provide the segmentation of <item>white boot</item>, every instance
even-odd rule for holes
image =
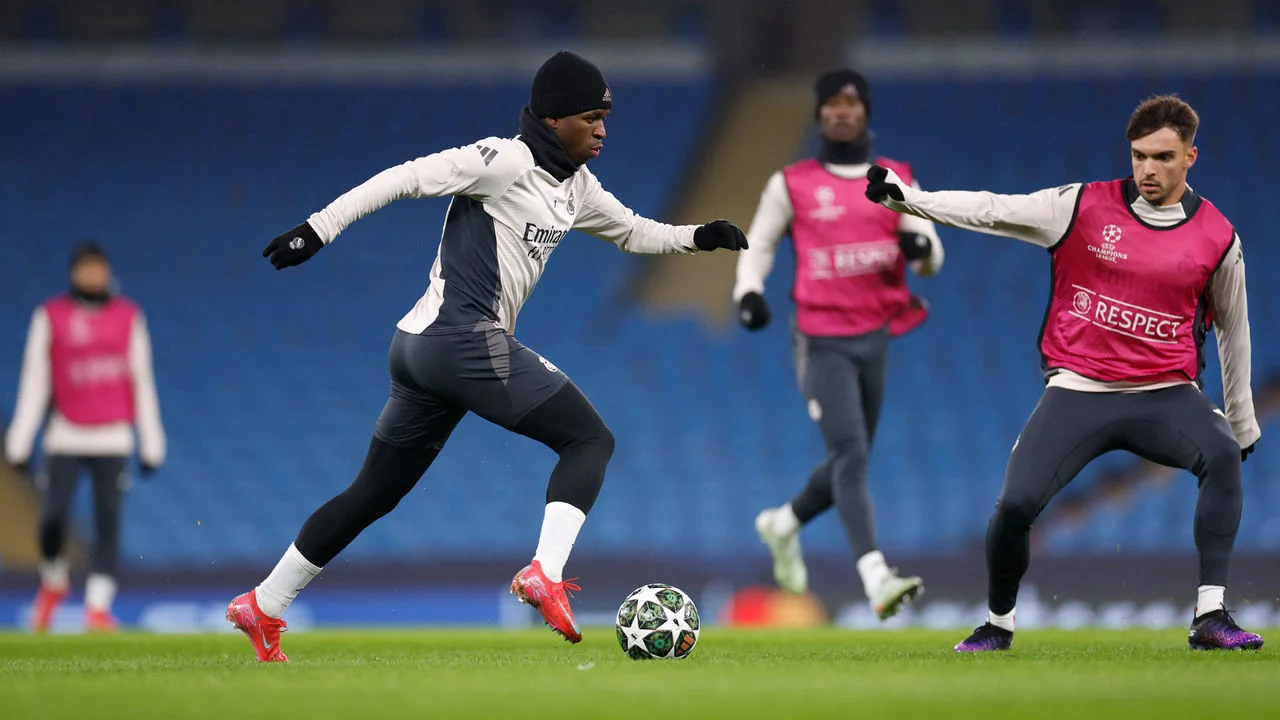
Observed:
[[[757,532],[773,556],[775,581],[783,589],[796,594],[804,594],[807,589],[808,577],[798,537],[799,526],[789,505],[776,508],[770,508],[763,511],[756,517],[755,524]]]
[[[881,620],[886,620],[894,616],[903,604],[908,603],[923,592],[923,583],[921,578],[913,576],[904,578],[897,576],[896,572],[892,570],[873,588],[868,588],[867,593],[871,607]]]

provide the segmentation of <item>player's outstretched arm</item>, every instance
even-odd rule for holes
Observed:
[[[1242,449],[1242,459],[1247,456],[1262,435],[1257,422],[1251,387],[1251,342],[1243,254],[1238,234],[1211,279],[1210,304],[1217,341],[1223,382],[1225,413],[1234,434]]]
[[[1005,195],[982,191],[948,191],[926,192],[905,184],[895,172],[874,164],[868,172],[867,197],[893,210],[952,227],[1013,238],[1048,248],[1054,246],[1065,237],[1073,221],[1076,202],[1082,186],[1078,183],[1022,195]]]
[[[587,182],[581,209],[574,223],[574,228],[613,243],[625,252],[640,254],[689,253],[719,249],[740,250],[747,248],[746,235],[735,225],[722,219],[702,225],[670,225],[639,216],[620,202],[613,194],[605,190],[590,172],[583,168],[579,172],[585,173]]]
[[[467,195],[486,202],[502,194],[523,168],[524,155],[508,139],[488,138],[472,145],[449,149],[386,169],[336,199],[322,210],[311,215],[307,221],[274,238],[262,253],[278,269],[301,264],[314,255],[355,221],[399,199]]]

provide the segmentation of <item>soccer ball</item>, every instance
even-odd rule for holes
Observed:
[[[680,589],[662,583],[652,583],[639,588],[630,593],[619,608],[616,621],[616,632],[621,649],[633,659],[682,659],[688,656],[695,647],[700,630],[699,614],[693,601]]]

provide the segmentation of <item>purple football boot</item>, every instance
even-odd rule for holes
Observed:
[[[1225,609],[1218,609],[1195,618],[1190,629],[1188,642],[1191,649],[1202,650],[1224,649],[1228,650],[1251,649],[1260,649],[1263,644],[1263,638],[1258,634],[1246,631],[1239,626]]]
[[[955,646],[954,651],[959,652],[972,652],[1005,651],[1010,649],[1012,644],[1013,632],[996,626],[988,622],[977,628],[967,639]]]

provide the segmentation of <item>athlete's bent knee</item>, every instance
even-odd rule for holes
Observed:
[[[1215,481],[1223,480],[1239,482],[1241,471],[1241,457],[1239,445],[1233,438],[1227,437],[1216,442],[1204,451],[1205,473],[1205,479]]]
[[[615,439],[610,430],[602,425],[600,431],[583,435],[559,452],[562,461],[568,461],[590,477],[598,476],[601,483],[606,468],[610,461],[615,448]]]
[[[610,460],[614,452],[616,443],[615,437],[609,428],[602,423],[596,435],[594,444],[597,452],[606,463]]]
[[[1002,496],[997,502],[995,514],[995,519],[1003,525],[1013,527],[1022,527],[1029,528],[1033,525],[1041,510],[1040,503],[1036,500],[1028,497]]]
[[[868,442],[864,435],[857,433],[846,433],[831,439],[828,443],[828,453],[836,458],[848,461],[866,461],[868,454]]]
[[[597,416],[592,423],[581,429],[557,451],[561,455],[589,456],[602,459],[607,464],[615,449],[616,441],[614,435],[602,419]]]

